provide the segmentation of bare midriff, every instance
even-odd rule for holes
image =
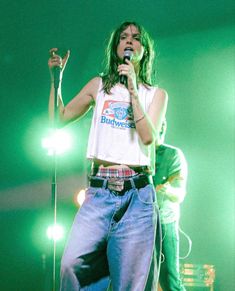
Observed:
[[[119,169],[131,169],[133,167],[139,167],[135,165],[116,164],[111,162],[95,159],[93,161],[94,165],[98,168],[102,168]]]

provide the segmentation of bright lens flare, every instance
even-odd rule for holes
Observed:
[[[63,154],[63,153],[71,148],[72,140],[70,134],[64,130],[60,130],[62,129],[58,130],[55,130],[51,135],[47,137],[42,139],[42,143],[41,143],[43,148],[47,149],[47,154],[51,156],[52,155],[55,153],[57,155]]]
[[[47,237],[51,240],[57,241],[62,239],[64,236],[64,230],[62,226],[57,224],[55,224],[53,225],[48,227],[47,230]]]

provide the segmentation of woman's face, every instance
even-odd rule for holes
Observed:
[[[117,47],[117,54],[121,61],[123,58],[125,49],[127,49],[127,48],[133,51],[132,63],[133,62],[138,62],[142,59],[144,52],[144,48],[141,43],[140,40],[140,34],[138,30],[134,25],[129,25],[125,30],[121,32],[120,37],[119,43]]]

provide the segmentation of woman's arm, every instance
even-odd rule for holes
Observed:
[[[161,129],[161,125],[165,117],[168,99],[167,92],[162,89],[156,89],[156,91],[147,113],[144,113],[137,94],[132,96],[131,95],[135,122],[136,124],[136,129],[142,141],[146,146],[156,141],[157,138]]]
[[[143,143],[143,144],[147,145],[151,144],[156,141],[156,139],[159,135],[161,128],[162,123],[165,117],[168,99],[167,93],[162,89],[156,89],[156,91],[147,113],[145,113],[140,102],[138,94],[137,83],[137,78],[134,66],[129,60],[126,60],[126,64],[122,64],[118,66],[119,75],[126,75],[128,80],[127,85],[131,98],[134,118],[136,125],[136,129]]]
[[[97,77],[89,81],[77,95],[65,106],[64,106],[62,97],[61,88],[62,75],[68,59],[69,57],[69,51],[63,59],[56,54],[57,49],[53,49],[50,51],[54,52],[48,61],[48,65],[50,70],[51,76],[51,86],[49,100],[49,116],[52,121],[54,118],[54,105],[55,99],[54,95],[55,93],[53,82],[54,84],[53,75],[53,68],[57,66],[61,67],[61,79],[58,91],[59,122],[61,126],[69,123],[77,119],[78,119],[86,113],[94,102],[97,94],[101,78]]]

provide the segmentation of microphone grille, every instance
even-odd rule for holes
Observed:
[[[128,48],[124,50],[124,57],[126,57],[131,58],[133,54],[133,50],[132,50]]]

